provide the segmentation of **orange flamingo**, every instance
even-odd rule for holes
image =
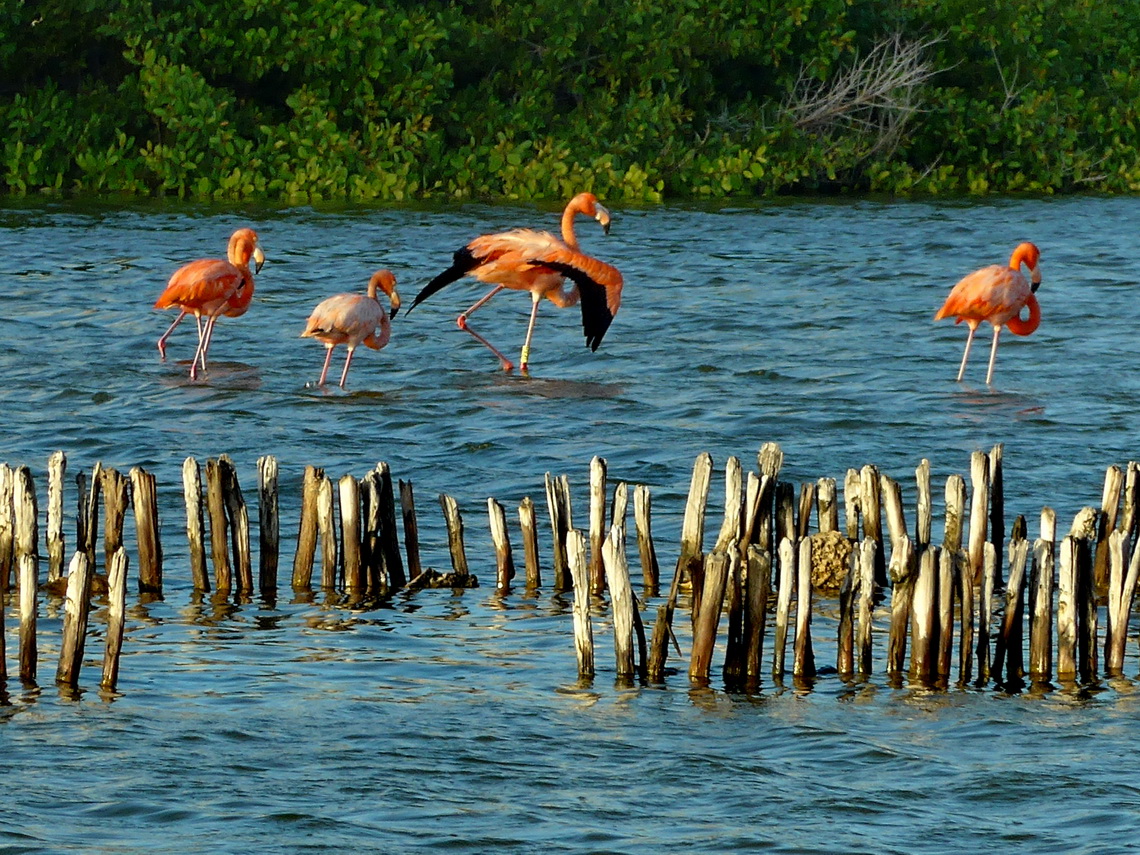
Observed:
[[[447,285],[469,275],[496,286],[457,318],[457,325],[468,332],[498,357],[504,370],[509,371],[515,367],[502,353],[468,325],[468,317],[504,288],[531,292],[532,307],[527,333],[520,355],[520,370],[527,372],[531,341],[540,302],[544,297],[563,309],[580,303],[587,346],[596,351],[620,306],[623,279],[617,269],[580,251],[574,228],[574,219],[579,213],[596,219],[608,235],[611,216],[592,193],[581,193],[569,201],[561,217],[562,240],[547,232],[519,229],[478,237],[454,253],[452,266],[431,280],[415,298],[409,310]],[[565,288],[567,277],[572,284]]]
[[[346,293],[328,298],[317,305],[310,316],[301,337],[313,337],[324,343],[327,350],[326,357],[318,385],[324,386],[330,364],[334,347],[338,344],[347,344],[347,355],[339,384],[343,389],[356,346],[362,343],[378,351],[388,343],[390,336],[390,318],[377,299],[378,288],[388,295],[391,308],[391,319],[395,318],[400,306],[400,298],[396,291],[396,279],[390,271],[382,269],[374,273],[370,279],[366,295]]]
[[[156,343],[161,356],[165,361],[166,340],[187,314],[194,314],[198,330],[198,345],[189,372],[191,379],[196,379],[199,364],[206,371],[206,357],[215,324],[219,316],[239,317],[247,311],[254,293],[254,278],[249,268],[250,258],[256,262],[255,270],[259,273],[264,261],[264,255],[259,245],[257,233],[247,227],[234,232],[229,241],[226,259],[200,259],[185,265],[175,272],[155,304],[157,309],[178,308],[180,313]]]
[[[1032,243],[1027,242],[1019,244],[1012,254],[1008,267],[991,265],[971,273],[956,284],[942,307],[935,316],[935,320],[956,316],[956,323],[967,322],[969,332],[957,379],[962,381],[975,331],[983,320],[990,322],[994,329],[986,385],[991,385],[1000,332],[1003,325],[1016,335],[1027,336],[1038,328],[1041,318],[1040,308],[1035,293],[1040,286],[1039,249]],[[1029,317],[1022,321],[1020,314],[1022,307],[1029,307]],[[1026,279],[1020,269],[1023,264],[1030,269],[1030,279]]]

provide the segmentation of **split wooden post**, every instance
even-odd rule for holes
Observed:
[[[803,482],[801,488],[797,515],[796,536],[801,540],[808,537],[810,533],[811,510],[815,503],[815,494],[816,486],[814,482]]]
[[[88,496],[86,504],[86,538],[82,546],[78,543],[76,548],[82,548],[85,552],[92,567],[95,567],[95,549],[98,536],[100,497],[102,485],[102,463],[97,461],[93,468]]]
[[[244,595],[252,594],[253,589],[252,562],[248,510],[240,486],[234,462],[227,454],[222,454],[219,460],[227,522],[231,536],[233,556],[237,579],[237,593]]]
[[[129,504],[129,490],[127,478],[113,468],[102,470],[101,481],[101,491],[103,495],[105,523],[104,540],[104,571],[108,571],[114,551],[123,545],[123,534],[126,511]]]
[[[335,590],[338,582],[338,556],[334,501],[334,492],[331,479],[322,473],[317,489],[316,520],[321,546],[321,587],[325,590]]]
[[[129,561],[126,549],[120,548],[114,553],[107,581],[108,618],[106,632],[106,641],[101,682],[102,689],[113,692],[116,688],[119,670],[119,664],[125,627],[126,583]]]
[[[874,541],[864,540],[858,550],[852,550],[852,558],[853,564],[849,571],[853,570],[857,559],[858,574],[857,595],[857,626],[855,644],[855,670],[859,675],[868,676],[872,673],[873,650],[872,622],[873,616],[873,600],[875,588],[874,576],[875,568],[875,552],[878,547]]]
[[[825,477],[819,479],[816,486],[817,508],[817,526],[820,534],[824,534],[839,530],[837,496],[837,486],[834,478]]]
[[[545,488],[552,533],[552,560],[555,590],[560,591],[569,590],[573,584],[572,577],[568,564],[566,539],[573,522],[566,518],[566,508],[561,492],[561,482],[548,471],[545,475]]]
[[[602,545],[603,566],[611,596],[616,672],[619,680],[627,680],[635,675],[633,640],[635,620],[635,608],[625,549],[625,535],[623,526],[614,525]]]
[[[37,576],[39,559],[38,544],[38,505],[33,478],[27,466],[20,466],[14,471],[13,500],[14,534],[13,553],[17,563],[21,556],[29,556],[35,563]],[[19,583],[23,585],[23,575]]]
[[[1007,688],[1019,685],[1025,673],[1022,642],[1024,618],[1026,579],[1026,570],[1029,548],[1028,540],[1021,538],[1009,542],[1009,574],[1006,588],[1003,618],[996,644],[993,668],[995,679],[1002,680]]]
[[[643,584],[647,596],[657,596],[659,587],[659,566],[651,534],[651,494],[647,485],[637,485],[634,490],[634,514]]]
[[[798,543],[795,519],[795,493],[793,484],[786,482],[776,482],[774,486],[775,498],[775,536],[778,542],[786,538]]]
[[[415,508],[413,482],[400,480],[399,487],[403,526],[405,547],[408,563],[408,573],[409,579],[415,579],[423,572],[421,562],[419,549],[418,524]]]
[[[1004,552],[1004,510],[1003,443],[996,443],[989,453],[989,478],[990,488],[989,511],[989,541],[993,544],[997,557],[995,583],[999,589],[1002,584],[1001,562],[1000,558]]]
[[[1091,539],[1080,538],[1078,542],[1077,606],[1078,626],[1078,674],[1081,682],[1087,684],[1096,679],[1098,671],[1099,655],[1097,642],[1098,636],[1098,610],[1094,576],[1094,561],[1095,545]]]
[[[848,566],[840,587],[839,596],[839,613],[837,645],[836,671],[841,678],[846,678],[854,673],[854,617],[855,601],[858,591],[859,577],[858,564],[859,550],[853,549],[848,557]]]
[[[989,489],[990,485],[989,458],[984,452],[976,451],[971,454],[971,481],[972,493],[970,510],[968,547],[971,572],[971,585],[978,585],[982,580],[985,556],[984,545],[987,541],[987,526],[989,515]]]
[[[704,589],[699,612],[694,623],[694,631],[689,673],[690,680],[706,685],[710,675],[711,661],[722,611],[722,607],[729,568],[729,555],[720,550],[708,554],[701,576]]]
[[[303,474],[301,504],[297,545],[294,556],[291,584],[294,590],[310,589],[318,535],[317,510],[320,485],[325,476],[323,470],[310,465],[306,467]]]
[[[934,655],[937,648],[935,633],[936,597],[939,548],[931,545],[919,554],[918,571],[913,590],[911,626],[912,632],[911,657],[911,678],[921,683],[928,684],[934,673]]]
[[[877,468],[872,465],[865,465],[860,472],[861,511],[864,537],[874,540],[877,544],[875,574],[876,585],[883,586],[887,585],[886,556],[882,531],[880,489],[881,491],[881,480]]]
[[[879,492],[881,496],[881,505],[886,517],[891,546],[892,555],[902,538],[907,536],[907,529],[903,507],[901,485],[893,479],[885,475],[879,475]],[[884,545],[880,542],[876,542],[880,549]]]
[[[380,545],[381,528],[380,487],[380,473],[374,469],[365,475],[359,482],[361,505],[361,572],[366,590],[374,595],[382,594],[388,586],[384,570],[383,554]]]
[[[341,556],[345,591],[358,595],[367,590],[367,582],[362,554],[361,514],[361,503],[360,482],[352,474],[345,474],[338,480],[338,490],[341,527]]]
[[[1095,590],[1099,592],[1104,591],[1108,583],[1109,563],[1109,536],[1116,526],[1124,484],[1124,473],[1118,466],[1112,465],[1107,468],[1102,495],[1101,513],[1099,517],[1095,552],[1094,575]]]
[[[664,603],[658,607],[649,653],[648,679],[658,683],[663,681],[668,652],[669,642],[672,637],[672,622],[680,586],[681,573],[679,565],[674,574],[669,594]]]
[[[917,574],[917,565],[913,543],[908,536],[901,539],[898,547],[892,555],[890,565],[890,576],[892,581],[891,604],[891,616],[887,662],[887,674],[894,676],[900,675],[904,669],[907,646],[907,638],[914,590]]]
[[[811,566],[811,538],[806,538],[799,543],[798,567],[796,631],[794,649],[793,676],[799,678],[815,678],[816,672],[811,633],[812,599]]]
[[[773,657],[773,676],[778,679],[782,678],[786,672],[785,664],[786,648],[791,602],[796,580],[796,545],[787,537],[780,541],[778,552],[778,572],[777,605]]]
[[[604,592],[606,579],[602,553],[603,541],[606,535],[606,527],[607,465],[604,459],[596,456],[591,459],[590,470],[589,532],[589,551],[590,591],[598,596]]]
[[[861,521],[862,495],[862,483],[861,474],[858,469],[848,468],[844,482],[845,527],[848,539],[853,542],[859,540],[859,533]]]
[[[466,578],[469,574],[464,545],[464,528],[462,518],[456,500],[447,494],[440,494],[439,499],[444,516],[448,534],[449,549],[453,571],[459,577]]]
[[[725,605],[728,618],[725,655],[722,672],[727,684],[738,687],[745,672],[743,628],[744,597],[740,546],[743,526],[744,502],[743,473],[740,459],[732,455],[726,462],[724,516],[714,551],[722,551],[731,555],[726,582]]]
[[[704,524],[713,461],[710,455],[706,452],[699,454],[695,461],[682,526],[680,549],[677,567],[682,574],[682,578],[689,577],[693,584],[694,599],[698,596],[702,567]],[[694,602],[694,614],[696,609]]]
[[[916,519],[915,540],[916,548],[921,549],[930,544],[932,535],[932,500],[931,469],[929,460],[924,458],[916,468],[915,472],[917,493],[916,506]]]
[[[63,527],[63,487],[67,461],[63,451],[56,451],[48,459],[48,492],[47,529],[46,533],[48,558],[47,583],[52,584],[58,581],[62,576],[65,558],[65,547]]]
[[[271,455],[258,458],[259,528],[259,591],[263,596],[270,595],[277,590],[280,549],[279,494],[279,471],[277,458]]]
[[[938,581],[936,596],[938,611],[938,619],[937,636],[938,640],[936,668],[938,679],[948,683],[951,668],[954,622],[954,594],[956,557],[944,550],[939,550]]]
[[[736,456],[730,456],[726,462],[725,473],[725,493],[724,516],[714,549],[725,551],[737,548],[741,535],[744,510],[743,477],[741,461]]]
[[[1135,461],[1129,461],[1126,468],[1125,485],[1123,492],[1123,504],[1116,528],[1124,533],[1130,554],[1135,550],[1138,520],[1137,507],[1140,502],[1140,464]]]
[[[1050,682],[1053,674],[1053,601],[1055,566],[1054,541],[1042,538],[1035,541],[1029,592],[1030,629],[1029,674],[1031,681],[1041,683]]]
[[[218,459],[208,458],[205,466],[206,480],[207,510],[210,521],[211,558],[213,563],[216,589],[220,592],[229,592],[232,587],[232,571],[226,534],[226,521],[225,498],[222,468]]]
[[[380,461],[374,469],[379,474],[380,547],[383,557],[383,564],[388,583],[393,588],[403,588],[408,582],[403,565],[397,533],[394,491],[390,468],[387,462]]]
[[[8,591],[11,586],[11,576],[14,563],[14,528],[13,495],[14,473],[11,467],[6,463],[0,463],[0,592]]]
[[[204,520],[202,504],[202,491],[200,466],[194,457],[187,457],[184,461],[182,468],[184,501],[186,512],[186,526],[192,583],[194,589],[198,591],[210,591],[210,582],[206,567],[206,559],[204,541]]]
[[[993,599],[998,577],[997,567],[999,563],[998,555],[991,540],[986,540],[983,544],[983,574],[978,609],[978,626],[976,651],[979,683],[985,684],[991,677],[991,647]]]
[[[138,556],[138,588],[140,592],[160,594],[162,590],[162,562],[163,556],[159,534],[159,526],[156,479],[154,475],[134,466],[129,473],[136,531]],[[117,551],[112,556],[112,563],[115,558]]]
[[[524,497],[520,503],[518,511],[521,534],[523,542],[527,590],[537,590],[541,585],[541,575],[537,523],[535,506],[533,500],[529,497]]]
[[[962,537],[964,528],[967,493],[965,482],[961,476],[954,474],[947,478],[945,489],[945,518],[943,550],[951,555],[955,574],[957,578],[960,612],[959,683],[965,684],[971,679],[973,668],[974,612],[974,574],[972,562],[962,548]]]
[[[1078,540],[1069,534],[1060,542],[1057,606],[1057,677],[1063,681],[1072,681],[1077,675],[1077,606]]]
[[[496,589],[501,595],[510,592],[510,583],[515,575],[515,571],[505,512],[504,508],[495,498],[487,498],[490,532],[496,555]]]
[[[91,579],[93,571],[85,553],[76,552],[69,566],[64,616],[61,639],[60,657],[56,674],[56,683],[73,687],[77,685],[83,657],[90,606]],[[122,550],[121,544],[116,550]]]
[[[568,565],[567,570],[572,575],[571,586],[574,592],[573,611],[573,620],[575,644],[578,666],[578,675],[580,680],[591,680],[595,674],[594,647],[590,614],[589,572],[586,556],[586,542],[580,531],[571,530],[566,533],[565,548],[565,559]]]
[[[1110,561],[1108,601],[1108,620],[1105,642],[1105,661],[1106,673],[1110,676],[1122,675],[1129,619],[1137,582],[1140,577],[1140,548],[1128,555],[1128,531],[1119,529],[1110,536]]]
[[[626,529],[627,521],[629,498],[629,488],[626,482],[620,481],[614,487],[611,506],[610,519],[610,525],[621,525],[624,531]]]
[[[769,552],[755,544],[749,544],[747,550],[747,571],[745,575],[745,598],[746,606],[742,634],[745,641],[745,672],[748,685],[751,686],[758,682],[762,667],[763,643],[766,626],[771,574],[771,561]]]
[[[34,684],[37,676],[37,648],[38,572],[37,562],[34,555],[26,552],[19,551],[14,555],[19,585],[20,618],[19,637],[19,671],[21,681],[26,684]]]

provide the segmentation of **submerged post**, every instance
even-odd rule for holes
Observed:
[[[66,468],[66,455],[61,451],[56,451],[48,459],[48,490],[47,535],[48,567],[47,579],[48,585],[56,582],[62,577],[65,549],[63,526],[63,487]]]
[[[541,587],[541,575],[536,513],[534,501],[529,497],[524,497],[520,503],[518,512],[521,533],[523,542],[526,580],[526,588],[531,591]]]
[[[278,461],[272,454],[258,458],[259,524],[259,590],[263,596],[276,592],[280,545],[278,469]]]
[[[422,573],[422,569],[419,549],[418,524],[415,508],[413,482],[400,480],[399,487],[403,526],[405,547],[408,563],[408,574],[410,579],[415,579]]]
[[[510,589],[510,583],[515,575],[515,570],[507,526],[505,509],[495,498],[487,498],[490,532],[496,555],[496,590],[501,594],[507,594]]]
[[[568,570],[572,575],[572,586],[574,594],[573,613],[574,638],[578,664],[578,675],[580,680],[590,680],[595,673],[593,636],[589,612],[589,579],[585,540],[579,531],[573,530],[567,532],[565,547]]]
[[[161,594],[162,590],[162,550],[159,535],[159,528],[156,477],[136,466],[129,471],[136,529],[138,554],[138,587],[140,592]],[[112,556],[113,563],[118,550]]]
[[[62,631],[60,657],[56,675],[56,683],[71,686],[77,685],[82,662],[89,614],[92,569],[85,553],[76,552],[69,567],[64,621]]]
[[[125,549],[121,548],[113,554],[111,568],[107,578],[108,619],[106,633],[106,643],[101,683],[102,688],[108,691],[116,690],[121,651],[124,634],[126,594],[126,578],[129,560]]]
[[[196,591],[210,591],[209,577],[207,573],[204,540],[204,519],[202,505],[201,473],[199,465],[194,457],[187,457],[182,466],[184,500],[186,512],[186,526],[192,583]]]
[[[324,471],[310,465],[304,469],[297,546],[295,550],[291,585],[295,591],[310,588],[317,541],[317,509],[320,484],[324,477]]]
[[[634,490],[634,513],[637,538],[644,587],[648,596],[656,596],[659,588],[659,566],[651,534],[651,495],[647,485],[637,485]]]

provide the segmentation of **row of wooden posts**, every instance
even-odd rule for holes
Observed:
[[[630,578],[625,546],[629,491],[625,482],[609,487],[605,460],[591,461],[588,527],[574,528],[568,476],[545,475],[554,590],[574,591],[573,624],[580,677],[596,673],[591,618],[593,598],[609,593],[618,679],[663,680],[671,641],[680,656],[673,625],[674,612],[688,591],[692,639],[688,670],[693,681],[708,682],[718,636],[725,624],[723,678],[728,688],[755,688],[767,670],[778,680],[787,676],[786,647],[792,638],[792,677],[809,680],[818,672],[811,637],[813,597],[834,596],[839,604],[836,671],[845,677],[872,673],[875,606],[890,608],[886,672],[932,685],[948,685],[957,630],[958,684],[994,681],[1009,687],[1055,679],[1091,681],[1099,674],[1098,603],[1105,603],[1104,673],[1121,674],[1131,605],[1140,567],[1137,539],[1140,466],[1108,467],[1101,508],[1085,508],[1058,545],[1054,511],[1043,509],[1039,538],[1030,544],[1023,516],[1010,526],[1008,576],[1003,580],[1004,499],[1001,445],[972,455],[968,511],[966,480],[957,474],[946,479],[944,542],[933,544],[930,464],[924,459],[916,470],[915,529],[907,531],[900,484],[871,466],[849,470],[843,484],[845,531],[840,531],[836,480],[827,477],[796,487],[778,478],[784,457],[777,444],[766,442],[746,479],[738,458],[727,460],[723,524],[712,548],[705,552],[705,521],[713,463],[708,454],[698,456],[693,470],[676,568],[648,640]],[[471,587],[478,584],[467,563],[462,514],[452,496],[439,496],[448,535],[451,572],[422,568],[412,482],[398,481],[404,548],[400,550],[394,485],[385,462],[361,478],[346,474],[334,483],[320,468],[305,467],[291,585],[296,590],[310,589],[320,545],[320,586],[358,599],[429,587]],[[77,475],[76,550],[64,575],[63,499],[66,457],[57,451],[48,464],[47,590],[67,597],[56,681],[74,687],[81,667],[93,579],[107,586],[109,620],[102,686],[114,690],[122,641],[128,559],[122,534],[128,510],[134,508],[138,591],[161,596],[163,569],[155,478],[137,467],[126,476],[108,467]],[[249,514],[233,462],[225,454],[201,467],[193,457],[183,463],[183,482],[191,580],[195,590],[250,596],[254,590]],[[9,590],[14,570],[20,594],[19,677],[27,683],[37,680],[36,619],[39,578],[39,511],[29,468],[0,465],[0,590]],[[277,461],[269,456],[258,459],[258,588],[264,597],[277,591],[280,553]],[[641,484],[633,489],[635,523],[645,597],[658,597],[659,568],[651,530],[650,491]],[[515,570],[505,508],[493,497],[487,501],[498,591],[510,591]],[[537,512],[529,496],[518,507],[527,588],[542,586]],[[104,575],[95,574],[101,503]],[[7,677],[2,613],[0,609],[0,680]],[[770,666],[765,665],[764,646],[769,623],[773,632]],[[1023,654],[1028,595],[1029,663]]]

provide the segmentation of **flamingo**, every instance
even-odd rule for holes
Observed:
[[[313,337],[324,343],[327,350],[326,357],[318,385],[324,386],[330,364],[334,347],[338,344],[347,344],[347,355],[339,384],[343,389],[355,348],[361,343],[378,350],[388,343],[390,336],[390,318],[377,299],[378,288],[388,295],[391,308],[391,319],[395,318],[400,306],[400,298],[396,291],[396,279],[388,269],[380,269],[371,276],[366,295],[346,293],[327,298],[316,306],[309,318],[302,337]]]
[[[525,373],[528,368],[531,341],[540,302],[544,297],[563,309],[580,303],[587,346],[596,351],[620,306],[623,279],[617,269],[580,251],[574,228],[574,219],[579,213],[596,219],[608,235],[611,215],[589,192],[577,194],[567,205],[561,217],[561,240],[552,234],[529,229],[518,229],[478,237],[454,253],[452,265],[429,282],[415,298],[409,311],[445,286],[468,275],[494,285],[491,291],[458,316],[456,324],[497,355],[505,372],[515,367],[498,349],[468,325],[468,318],[504,288],[530,292],[532,300],[530,319],[520,358],[520,370]],[[566,278],[572,281],[567,289]]]
[[[994,329],[986,385],[991,385],[1000,332],[1003,325],[1016,335],[1027,336],[1038,328],[1041,318],[1040,308],[1035,294],[1041,283],[1039,264],[1040,251],[1033,243],[1025,242],[1017,246],[1011,256],[1008,267],[990,265],[968,275],[954,286],[944,304],[935,316],[935,321],[956,315],[956,323],[967,322],[969,332],[957,379],[962,380],[975,331],[983,320],[990,322]],[[1023,321],[1020,316],[1022,307],[1029,307],[1029,317]],[[1022,264],[1029,268],[1030,276],[1028,280],[1021,271]]]
[[[198,330],[198,344],[189,374],[191,379],[196,379],[198,366],[206,371],[206,357],[214,326],[219,316],[239,317],[247,311],[254,293],[254,278],[249,268],[250,258],[255,261],[255,271],[259,273],[265,259],[254,230],[244,227],[234,232],[229,241],[226,259],[199,259],[183,266],[174,273],[153,307],[160,309],[179,308],[179,314],[157,342],[161,358],[165,360],[167,339],[187,314],[194,314]],[[203,327],[203,315],[207,319]]]

